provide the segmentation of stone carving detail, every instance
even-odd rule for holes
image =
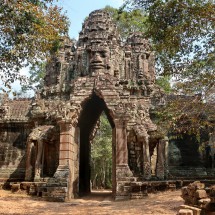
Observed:
[[[0,107],[0,119],[3,119],[6,114],[6,110],[5,107]]]
[[[30,180],[32,180],[32,176],[34,176],[34,180],[39,180],[41,176],[41,172],[43,167],[44,155],[44,147],[47,142],[49,143],[53,142],[55,137],[54,133],[54,126],[50,125],[46,125],[44,126],[40,126],[34,129],[33,130],[29,135],[27,142],[27,157],[26,170],[26,174],[25,179],[29,181]],[[35,161],[33,161],[33,160],[35,156]]]

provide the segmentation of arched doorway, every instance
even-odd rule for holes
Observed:
[[[104,100],[94,93],[92,93],[91,97],[86,101],[82,104],[82,109],[83,109],[80,115],[78,122],[78,126],[80,129],[80,135],[79,168],[79,195],[84,195],[90,193],[91,189],[90,188],[90,178],[91,174],[90,163],[90,151],[91,153],[90,137],[101,114],[103,112],[105,113],[112,128],[113,131],[115,127],[115,125],[113,119],[110,114],[110,112]],[[112,151],[113,149],[112,156],[113,160],[112,164],[113,172],[112,170],[113,176],[112,182],[114,185],[115,177],[114,179],[115,160],[114,162],[115,147],[112,146]],[[114,143],[114,139],[116,139],[112,137],[113,141],[113,145]],[[112,186],[112,189],[114,189],[114,186]]]

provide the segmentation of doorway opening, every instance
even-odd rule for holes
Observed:
[[[91,169],[91,190],[97,190],[112,189],[112,129],[104,112],[103,111],[98,121],[98,126],[99,126],[93,139],[91,143],[91,163],[90,161]]]
[[[115,169],[115,165],[114,138],[112,134],[114,134],[115,127],[113,119],[107,106],[104,100],[98,96],[94,92],[89,99],[83,104],[83,109],[80,115],[78,123],[78,127],[80,128],[80,140],[79,163],[79,196],[90,194],[93,187],[94,189],[104,187],[102,188],[108,187],[114,189],[115,176],[114,175]],[[109,129],[109,133],[108,137],[104,137],[101,129],[98,129],[100,123],[100,128],[106,127],[106,129]],[[108,168],[105,172],[99,174],[95,172],[99,169],[98,165],[102,165],[102,163],[99,163],[99,159],[103,163],[102,170],[104,171],[104,168]],[[108,159],[103,159],[101,153],[104,153],[105,150],[112,153],[109,156],[105,155]],[[112,144],[104,142],[107,140],[112,142]],[[111,174],[113,179],[109,180]],[[97,157],[98,159],[94,159]]]

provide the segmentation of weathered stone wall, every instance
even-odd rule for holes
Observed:
[[[183,138],[179,138],[174,140],[169,141],[168,159],[169,173],[169,178],[194,178],[203,177],[207,176],[207,172],[206,169],[205,164],[200,155],[199,146],[200,146],[196,139],[192,136],[184,135]]]
[[[30,128],[25,124],[9,123],[4,125],[0,125],[0,180],[9,180],[13,181],[20,180],[24,180],[26,161],[25,163],[26,142],[28,135],[30,132]]]

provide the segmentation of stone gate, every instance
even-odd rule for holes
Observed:
[[[112,153],[113,161],[112,180],[113,194],[116,199],[130,198],[137,186],[139,195],[144,195],[145,189],[145,182],[152,179],[163,180],[168,176],[167,156],[168,148],[168,137],[156,134],[157,126],[151,121],[149,109],[155,106],[164,105],[164,93],[155,83],[154,55],[149,42],[141,33],[134,33],[129,36],[126,41],[122,41],[118,32],[108,13],[102,10],[96,10],[91,13],[84,23],[77,42],[66,38],[62,39],[60,49],[57,54],[52,56],[47,65],[44,88],[37,94],[34,100],[10,101],[5,98],[0,110],[1,128],[1,135],[2,143],[5,134],[9,131],[22,137],[20,149],[13,150],[14,159],[20,164],[8,164],[7,169],[3,160],[0,173],[1,177],[15,181],[21,181],[32,182],[30,189],[45,197],[64,201],[73,197],[90,192],[90,146],[97,128],[97,122],[102,112],[106,114],[112,129]],[[14,144],[14,140],[10,140],[10,144]]]
[[[67,38],[62,39],[62,45],[57,56],[53,56],[47,67],[44,90],[40,93],[31,112],[36,123],[40,128],[42,122],[46,121],[58,128],[60,137],[59,156],[59,165],[53,177],[60,180],[64,179],[68,181],[71,195],[86,193],[90,192],[90,144],[96,129],[96,124],[103,110],[107,116],[112,128],[113,150],[113,193],[115,197],[127,195],[124,188],[125,184],[140,178],[147,180],[151,178],[151,167],[149,145],[150,133],[156,131],[156,125],[152,123],[149,114],[149,109],[151,106],[151,97],[157,97],[154,100],[160,103],[162,99],[162,91],[155,84],[154,56],[149,43],[140,33],[134,33],[123,44],[117,30],[109,15],[100,9],[91,13],[83,25],[82,30],[79,35],[79,41],[75,43]],[[158,140],[159,150],[158,163],[155,174],[162,180],[165,176],[165,159],[166,141],[162,141],[162,137]]]

